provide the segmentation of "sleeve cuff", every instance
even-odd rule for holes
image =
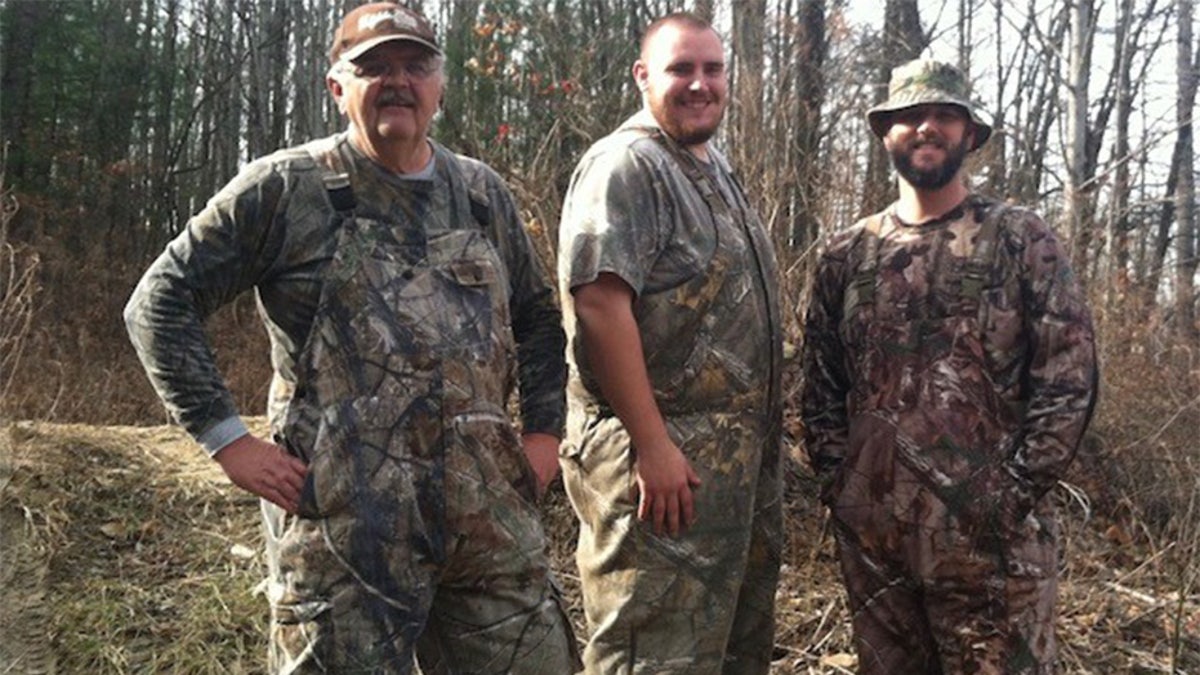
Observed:
[[[220,422],[209,429],[196,438],[197,442],[203,447],[208,454],[212,456],[237,439],[249,433],[248,429],[239,416],[232,416]]]

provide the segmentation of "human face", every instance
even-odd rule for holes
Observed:
[[[411,43],[393,41],[384,43],[368,51],[351,64],[336,67],[327,83],[340,109],[351,122],[351,134],[359,146],[370,153],[383,154],[382,149],[396,144],[415,145],[424,143],[433,117],[439,106],[445,84],[440,65],[434,54],[422,46]]]
[[[701,29],[674,23],[662,26],[651,38],[642,55],[633,68],[633,74],[646,105],[664,131],[683,146],[690,148],[701,145],[714,135],[722,119],[727,100],[727,79],[723,48],[718,36],[710,29]]]
[[[883,140],[896,170],[905,181],[917,189],[936,190],[946,186],[957,176],[973,141],[973,132],[967,115],[958,105],[928,104],[903,109],[891,114],[891,125]]]

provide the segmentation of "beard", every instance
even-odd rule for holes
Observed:
[[[681,116],[673,115],[668,104],[661,100],[651,103],[651,112],[664,132],[682,146],[689,147],[703,144],[714,136],[723,118],[724,108],[709,122],[700,123],[682,119]],[[712,104],[719,105],[723,103],[718,99],[714,99]]]
[[[948,146],[943,143],[933,141],[946,152],[946,157],[940,165],[926,169],[918,168],[913,165],[912,157],[920,145],[914,145],[908,148],[893,149],[889,153],[894,168],[903,179],[915,188],[927,190],[937,190],[947,185],[958,173],[968,153],[967,141],[965,137],[958,145]]]

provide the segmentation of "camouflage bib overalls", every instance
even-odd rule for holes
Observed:
[[[504,407],[513,378],[514,345],[509,323],[505,267],[471,213],[467,189],[451,156],[437,153],[435,170],[449,176],[450,194],[377,206],[365,200],[357,205],[336,149],[320,148],[313,153],[328,164],[324,179],[340,225],[336,250],[329,264],[312,327],[296,369],[295,389],[283,418],[274,420],[278,439],[310,465],[298,518],[264,502],[269,570],[268,594],[272,609],[271,668],[279,673],[410,673],[415,650],[425,673],[530,673],[556,675],[572,672],[574,647],[544,553],[545,539],[533,503],[533,479]],[[434,221],[420,210],[436,199],[448,199],[448,223]]]
[[[646,351],[646,366],[658,405],[672,437],[704,484],[693,491],[696,522],[678,538],[655,535],[648,525],[638,522],[634,448],[620,420],[597,399],[572,401],[567,433],[576,451],[563,460],[565,486],[582,524],[577,556],[592,636],[583,656],[588,675],[618,673],[765,674],[769,668],[774,634],[773,611],[781,547],[779,380],[780,349],[773,249],[746,202],[719,192],[715,180],[657,130],[655,138],[676,159],[710,211],[713,249],[706,267],[675,287],[642,293],[633,308]],[[599,391],[584,372],[582,390]]]
[[[1054,659],[1053,610],[1056,580],[1056,525],[1030,497],[1020,494],[1004,466],[1018,444],[1023,413],[1020,402],[1003,398],[995,373],[1011,371],[1023,337],[1012,329],[1020,326],[1020,280],[997,250],[1004,206],[982,202],[948,224],[903,226],[890,214],[869,218],[862,234],[861,256],[846,290],[840,335],[852,364],[854,383],[847,400],[849,435],[844,463],[828,495],[855,626],[861,673],[1044,673]],[[917,243],[890,243],[906,236],[920,237]]]

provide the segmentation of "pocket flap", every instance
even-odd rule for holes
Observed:
[[[495,283],[498,278],[497,270],[490,262],[483,260],[462,260],[451,263],[449,267],[450,273],[457,282],[466,286],[486,286]]]

